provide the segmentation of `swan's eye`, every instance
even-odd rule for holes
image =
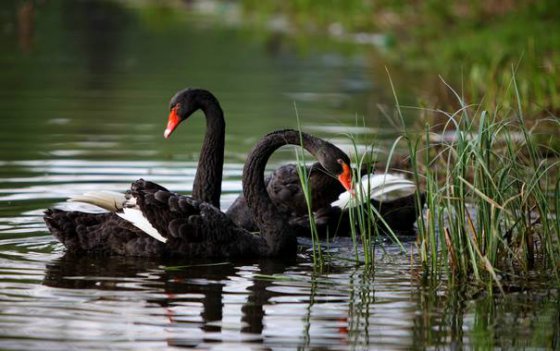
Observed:
[[[339,158],[338,160],[337,158],[337,163],[343,168],[346,163],[344,160]]]
[[[339,158],[335,161],[341,166],[338,171],[339,172],[343,172],[344,170],[344,166],[348,164],[344,161],[344,160]]]

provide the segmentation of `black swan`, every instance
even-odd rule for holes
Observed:
[[[199,89],[184,89],[176,93],[170,101],[170,112],[167,126],[164,132],[164,137],[168,138],[178,125],[187,119],[196,111],[200,109],[205,113],[207,126],[205,135],[193,184],[192,197],[220,208],[221,187],[224,157],[225,131],[225,122],[222,108],[214,95],[207,90]]]
[[[399,234],[403,235],[414,234],[413,226],[425,202],[425,194],[421,194],[417,205],[415,192],[416,188],[413,182],[391,174],[371,174],[371,167],[363,167],[359,172],[362,177],[360,188],[364,194],[362,199],[368,199],[382,217],[384,222],[378,221],[379,227],[382,231],[387,231],[386,225]],[[350,235],[348,208],[357,205],[357,201],[351,201],[353,195],[323,169],[318,162],[306,168],[311,190],[311,202],[312,210],[319,234],[324,237],[328,235]],[[290,226],[302,236],[309,236],[311,231],[309,222],[307,205],[296,165],[288,164],[278,168],[266,179],[268,192],[278,209],[288,215]],[[241,194],[227,210],[226,214],[238,225],[249,230],[258,230],[250,215],[245,198]]]
[[[279,211],[267,193],[264,178],[265,166],[271,154],[280,147],[288,144],[301,145],[317,159],[325,170],[335,177],[347,189],[351,188],[352,176],[347,155],[332,144],[308,134],[292,130],[283,130],[268,134],[253,148],[246,161],[243,173],[243,193],[253,217],[260,231],[260,235],[256,235],[234,224],[228,217],[212,204],[170,192],[157,184],[140,179],[133,183],[124,200],[119,195],[103,192],[98,193],[94,203],[103,203],[115,212],[96,214],[48,209],[45,213],[44,219],[53,235],[66,246],[68,251],[87,254],[146,256],[232,257],[255,257],[294,256],[297,249],[296,234],[287,223],[288,219]],[[178,122],[172,121],[165,134],[169,135]]]

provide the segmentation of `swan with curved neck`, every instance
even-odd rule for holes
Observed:
[[[300,145],[313,155],[320,163],[325,170],[338,179],[345,189],[351,189],[352,176],[349,165],[350,161],[347,155],[335,146],[323,140],[304,133],[293,130],[281,130],[266,135],[253,149],[249,155],[245,164],[243,174],[243,194],[247,200],[247,204],[257,225],[266,241],[268,246],[272,252],[280,253],[284,251],[294,250],[297,242],[295,233],[288,224],[288,219],[277,209],[268,192],[264,178],[264,173],[267,161],[274,151],[284,145]]]

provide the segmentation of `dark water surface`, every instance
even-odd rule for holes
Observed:
[[[190,192],[205,124],[200,112],[179,128],[169,141],[162,138],[167,116],[167,102],[176,90],[189,86],[206,87],[218,96],[227,115],[227,141],[222,204],[225,209],[241,190],[241,168],[248,150],[260,136],[277,128],[297,127],[296,108],[303,129],[327,138],[350,150],[350,141],[341,134],[352,132],[361,140],[387,148],[395,134],[377,108],[377,104],[392,105],[383,63],[370,49],[318,42],[315,47],[303,48],[284,34],[256,33],[241,26],[235,7],[228,3],[211,9],[212,14],[124,2],[72,1],[7,1],[0,4],[0,124],[0,349],[35,350],[87,349],[146,350],[180,347],[227,349],[404,349],[519,348],[552,349],[560,347],[560,311],[557,289],[522,282],[508,289],[505,296],[471,288],[449,290],[445,280],[429,284],[422,283],[420,268],[390,243],[377,253],[375,270],[354,264],[348,251],[351,244],[346,239],[331,245],[335,260],[318,272],[307,254],[290,261],[162,260],[72,257],[48,233],[40,215],[47,206],[76,207],[63,201],[67,196],[91,190],[124,190],[140,176],[185,194]],[[292,151],[280,151],[270,166],[295,159]],[[415,78],[396,71],[394,78],[403,88]],[[410,253],[416,244],[405,244]]]

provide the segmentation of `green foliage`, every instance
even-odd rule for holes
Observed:
[[[455,279],[494,280],[500,288],[500,276],[507,274],[524,276],[534,272],[549,274],[558,279],[560,247],[558,218],[558,176],[560,168],[560,153],[553,151],[546,145],[539,144],[535,135],[539,125],[530,130],[524,116],[520,92],[513,77],[505,96],[514,98],[508,104],[516,108],[497,108],[491,112],[468,105],[458,93],[453,92],[460,106],[458,111],[451,113],[441,112],[447,120],[439,134],[434,132],[427,123],[424,136],[405,132],[413,162],[414,174],[422,175],[427,195],[427,209],[425,219],[419,228],[419,252],[427,274],[437,275],[440,270],[445,270]],[[560,122],[556,119],[540,120],[558,129]],[[402,116],[401,106],[398,113]]]
[[[312,198],[311,189],[309,181],[309,176],[307,173],[307,168],[305,162],[305,151],[302,145],[296,152],[297,163],[296,164],[299,178],[306,202],[308,214],[310,228],[313,247],[312,250],[314,266],[323,266],[323,255],[321,245],[312,207]],[[300,142],[303,146],[303,138],[301,134],[301,127],[296,105],[294,105],[298,124],[298,129],[300,132]]]
[[[383,53],[391,65],[402,65],[409,70],[420,70],[426,74],[432,71],[447,77],[453,86],[461,86],[465,78],[470,84],[466,89],[469,101],[482,102],[489,111],[495,108],[498,89],[508,83],[510,66],[519,66],[519,89],[527,102],[523,107],[531,118],[545,111],[558,111],[560,107],[560,82],[557,78],[560,55],[560,2],[554,0],[532,1],[485,1],[481,0],[404,2],[400,1],[364,1],[360,0],[319,2],[300,0],[263,2],[251,0],[243,0],[245,11],[263,23],[280,15],[289,22],[290,32],[299,38],[310,34],[323,33],[334,35],[358,33],[382,33],[386,38]],[[436,91],[431,91],[430,82],[419,82],[418,90],[428,99],[428,105],[453,106],[454,101],[442,100]]]

